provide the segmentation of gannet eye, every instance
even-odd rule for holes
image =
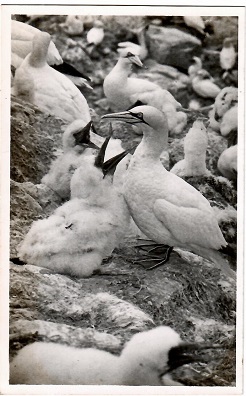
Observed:
[[[143,119],[143,113],[141,112],[137,113],[136,115],[138,118]]]
[[[135,55],[130,52],[128,52],[126,56],[127,57],[133,57]]]

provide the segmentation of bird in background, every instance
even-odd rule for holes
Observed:
[[[207,359],[203,354],[205,350],[217,348],[213,345],[183,342],[177,332],[168,326],[160,326],[150,330],[135,334],[125,345],[120,355],[114,355],[109,352],[92,348],[77,348],[51,342],[36,342],[28,345],[21,349],[10,364],[10,384],[43,385],[94,385],[159,386],[183,386],[182,382],[172,380],[172,372],[183,365],[200,361],[205,363]]]
[[[202,69],[197,72],[197,73],[192,79],[192,87],[195,93],[200,96],[204,98],[216,98],[216,96],[220,93],[221,89],[221,88],[214,83],[211,79],[210,75],[206,70]]]
[[[238,145],[233,145],[235,146],[231,146],[222,152],[218,160],[217,167],[221,174],[225,177],[230,180],[237,180],[237,155]]]
[[[106,115],[101,118],[113,120],[119,120],[134,124],[140,123],[144,125],[142,142],[137,147],[129,165],[124,186],[124,196],[133,219],[141,231],[150,239],[158,244],[165,244],[171,247],[177,247],[190,251],[211,261],[225,274],[235,280],[236,275],[218,250],[227,245],[214,214],[213,210],[208,201],[200,192],[173,173],[167,171],[160,162],[160,155],[168,140],[168,125],[167,118],[163,112],[151,106],[138,106],[128,111]],[[161,259],[161,263],[166,262]]]
[[[209,114],[209,124],[211,128],[215,131],[220,131],[220,125],[223,117],[228,110],[238,104],[238,89],[234,87],[224,87],[216,97],[215,100],[213,107]]]
[[[237,55],[233,44],[233,40],[230,38],[225,38],[223,42],[223,47],[221,51],[220,52],[220,67],[225,71],[222,77],[224,80],[233,68],[236,62],[236,59]]]
[[[203,120],[197,119],[187,133],[184,139],[184,159],[176,163],[170,171],[170,172],[175,174],[181,177],[186,176],[205,176],[210,174],[206,167],[206,151],[208,144],[208,139],[206,127],[204,125]]]
[[[181,105],[168,90],[164,90],[154,83],[144,79],[129,77],[132,69],[132,65],[135,64],[141,68],[143,65],[139,57],[126,50],[121,53],[118,61],[114,67],[104,80],[103,87],[104,93],[110,104],[113,110],[125,110],[135,106],[137,104],[142,104],[151,105],[163,111],[167,114],[170,133],[178,134],[182,131],[187,122],[187,117],[185,113],[177,110],[183,109]]]
[[[202,69],[202,62],[200,58],[195,56],[191,59],[195,62],[189,66],[188,70],[188,74],[190,77],[191,80],[195,75],[196,77],[197,72]]]
[[[126,151],[105,162],[104,161],[105,151],[110,137],[107,137],[97,156],[84,156],[84,163],[74,171],[71,181],[71,199],[55,210],[50,217],[34,222],[19,249],[19,258],[22,262],[46,268],[56,273],[79,277],[87,277],[96,272],[107,273],[108,267],[104,272],[105,266],[101,267],[102,260],[111,255],[114,248],[119,246],[126,230],[129,225],[129,213],[123,198],[112,185],[112,176],[119,161],[125,157]]]
[[[65,22],[59,24],[59,25],[64,31],[66,33],[70,36],[73,36],[80,35],[83,33],[84,29],[84,24],[79,15],[67,15]]]
[[[194,15],[192,16],[183,16],[184,21],[187,26],[190,27],[194,28],[194,29],[203,34],[205,34],[204,30],[205,28],[205,23],[202,18],[203,17]]]
[[[98,45],[100,45],[104,38],[104,25],[102,21],[100,20],[95,20],[93,24],[93,26],[88,32],[86,36],[87,42],[87,50],[90,48],[91,53]]]
[[[133,54],[138,56],[141,61],[142,61],[147,58],[148,54],[148,50],[146,42],[145,34],[146,26],[144,26],[137,30],[136,33],[137,39],[139,44],[127,41],[118,43],[118,44],[117,52],[121,55],[122,52],[123,54],[125,49]]]
[[[16,69],[18,68],[26,57],[32,50],[32,45],[33,39],[36,34],[40,32],[40,30],[30,25],[18,21],[12,20],[11,23],[11,65]],[[76,85],[80,87],[86,86],[87,88],[92,89],[88,82],[90,80],[87,75],[79,71],[71,65],[63,61],[60,54],[53,41],[51,40],[48,48],[47,57],[47,63],[53,68],[63,74],[67,77]]]
[[[13,90],[15,95],[37,106],[40,110],[52,115],[60,118],[69,123],[77,119],[83,119],[87,124],[91,119],[89,107],[85,98],[78,88],[65,76],[52,68],[47,63],[47,54],[51,39],[50,35],[45,32],[38,32],[33,39],[33,46],[32,50],[26,57],[15,73]]]

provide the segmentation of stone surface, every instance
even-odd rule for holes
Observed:
[[[201,41],[195,37],[189,34],[174,28],[168,28],[156,26],[151,25],[147,31],[147,35],[150,57],[154,59],[159,63],[169,65],[180,69],[187,70],[192,61],[192,56],[199,56],[201,49]]]

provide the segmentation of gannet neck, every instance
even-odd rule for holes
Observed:
[[[123,74],[128,76],[130,73],[132,69],[132,65],[130,61],[129,63],[129,60],[125,58],[122,58],[120,57],[113,70],[114,70],[114,72],[122,75]]]
[[[160,158],[160,156],[163,151],[168,149],[168,133],[163,133],[163,130],[159,131],[154,130],[146,125],[142,125],[144,135],[142,140],[135,152],[134,157],[137,155],[140,158],[138,159],[142,158],[144,162],[147,159],[151,160],[155,162],[159,162]],[[146,130],[148,130],[148,133],[145,133]]]
[[[138,39],[138,41],[142,48],[143,47],[145,49],[147,49],[146,41],[145,36],[145,29],[142,29],[141,31],[136,34]]]
[[[47,62],[47,58],[48,50],[51,39],[50,35],[48,33],[44,32],[39,32],[41,33],[36,34],[33,39],[33,46],[32,51],[29,58],[29,62],[31,66],[35,67],[39,67],[44,66]]]

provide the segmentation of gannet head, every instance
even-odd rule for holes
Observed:
[[[93,24],[94,27],[102,29],[103,27],[104,29],[104,25],[103,22],[99,20],[95,20]]]
[[[182,365],[202,360],[202,357],[198,358],[195,353],[199,350],[209,348],[208,346],[203,346],[196,344],[186,344],[182,342],[178,333],[169,327],[165,326],[161,326],[154,329],[136,334],[131,339],[126,345],[120,356],[120,368],[122,371],[122,376],[128,385],[163,385],[164,376]]]
[[[140,67],[143,67],[143,64],[138,56],[133,53],[126,48],[124,50],[123,48],[120,54],[120,59],[124,59],[125,62],[129,64],[135,64]]]
[[[51,41],[51,37],[49,33],[40,31],[34,35],[33,38],[32,47],[32,51],[29,56],[29,60],[30,64],[34,67],[38,67],[46,63],[47,60],[48,50]]]
[[[211,77],[210,75],[206,70],[202,69],[197,72],[197,76],[198,76],[200,80],[210,79]]]
[[[195,56],[191,59],[193,59],[196,65],[202,67],[202,62],[200,58]]]
[[[199,119],[195,121],[185,137],[184,142],[184,148],[185,156],[189,155],[190,156],[199,156],[205,153],[207,148],[208,142],[207,130],[206,129],[204,125],[203,120]]]
[[[126,122],[127,123],[135,125],[140,123],[145,124],[151,127],[154,131],[162,130],[166,128],[168,129],[167,123],[167,119],[164,113],[156,108],[151,106],[144,105],[135,107],[130,110],[122,112],[115,113],[103,115],[101,119],[113,119]]]
[[[233,41],[232,38],[225,38],[223,42],[223,47],[228,48],[232,46],[233,45]]]
[[[73,148],[77,151],[81,153],[87,148],[89,148],[100,149],[94,143],[90,141],[90,131],[92,123],[91,121],[87,124],[82,120],[76,120],[69,124],[64,133],[62,138],[64,151]]]

